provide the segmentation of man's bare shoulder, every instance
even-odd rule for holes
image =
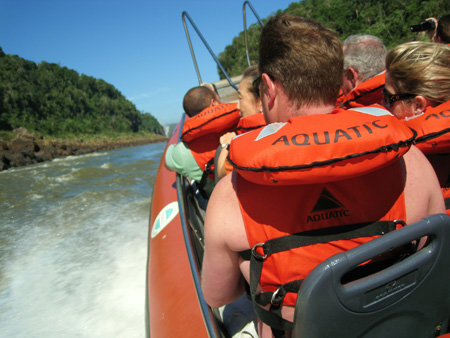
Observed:
[[[235,191],[233,181],[234,181],[233,176],[235,174],[234,172],[227,175],[225,176],[219,180],[215,187],[213,191],[213,194],[222,196],[222,194],[227,194],[231,193],[235,194]],[[210,197],[213,198],[213,196]]]
[[[234,172],[227,175],[219,181],[215,187],[208,203],[205,220],[205,233],[213,233],[221,237],[221,240],[225,242],[228,247],[237,251],[245,249],[246,244],[248,247],[248,241],[242,241],[245,236],[245,232],[239,202],[236,194],[233,175],[236,173]]]

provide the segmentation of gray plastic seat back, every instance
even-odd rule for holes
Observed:
[[[299,291],[295,312],[293,337],[309,338],[328,337],[398,337],[435,337],[447,331],[450,312],[450,216],[440,214],[431,216],[421,221],[375,239],[346,252],[332,256],[315,268],[305,280]],[[344,284],[341,279],[355,267],[395,248],[399,248],[424,236],[429,236],[431,242],[425,247],[397,263],[365,277]]]

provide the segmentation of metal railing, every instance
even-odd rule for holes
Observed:
[[[248,5],[257,19],[261,27],[265,26],[264,25],[262,21],[250,2],[249,1],[245,1],[243,5],[243,14],[244,30],[244,34],[245,48],[247,59],[248,65],[251,66],[251,63],[249,55],[248,46],[247,24],[246,19],[246,5]]]
[[[191,54],[197,74],[200,86],[203,82],[199,70],[197,62],[193,48],[188,28],[186,22],[187,18],[188,20],[207,49],[213,58],[217,65],[221,70],[229,83],[237,92],[238,88],[234,82],[233,82],[213,51],[212,50],[195,24],[187,12],[183,11],[182,15],[182,19],[188,41],[189,46]]]

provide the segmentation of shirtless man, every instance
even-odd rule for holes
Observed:
[[[219,307],[229,303],[241,296],[245,288],[245,282],[250,283],[250,264],[239,253],[250,249],[249,232],[253,229],[246,226],[250,218],[257,225],[261,223],[275,232],[279,218],[287,219],[301,230],[309,225],[297,217],[296,213],[308,214],[319,205],[321,198],[328,197],[322,185],[316,184],[289,186],[258,185],[247,181],[236,171],[225,177],[217,184],[210,199],[205,220],[205,251],[202,272],[202,289],[206,302],[213,307]],[[265,118],[268,123],[285,122],[291,119],[308,119],[332,112],[342,81],[343,58],[342,45],[337,35],[317,22],[288,14],[279,14],[268,21],[261,34],[259,50],[259,63],[260,81],[255,81],[255,86],[259,89]],[[354,204],[353,211],[358,210],[362,218],[366,212],[372,213],[371,203],[379,204],[389,200],[403,208],[403,219],[408,223],[413,223],[428,215],[444,212],[444,203],[436,176],[430,164],[419,150],[413,147],[398,161],[397,179],[393,180],[400,189],[397,199],[393,187],[379,178],[375,180],[372,174],[362,175],[354,179],[326,183],[325,188],[341,184],[338,197],[345,195],[345,187],[364,189],[366,185],[378,192],[366,191],[366,195],[350,196]],[[282,318],[293,321],[295,298],[292,303],[281,305]],[[314,255],[310,255],[298,264],[291,260],[283,265],[289,270],[301,268]],[[270,337],[272,333],[267,325],[260,322],[259,331],[261,337]],[[262,135],[257,131],[248,133],[232,141],[230,152],[233,158],[233,143],[255,134]],[[266,130],[277,127],[283,129],[282,125],[271,124]],[[388,171],[382,177],[390,179],[389,168],[383,168]],[[375,213],[381,220],[385,211]],[[319,222],[315,226],[327,227]],[[306,252],[309,247],[300,248]],[[261,238],[263,243],[268,238]],[[283,328],[275,330],[289,330]]]

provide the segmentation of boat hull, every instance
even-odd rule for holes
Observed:
[[[197,289],[190,262],[186,244],[182,221],[183,213],[180,214],[180,210],[177,192],[177,176],[175,172],[168,170],[164,164],[164,153],[159,168],[154,186],[150,217],[149,246],[147,277],[147,336],[156,337],[209,337],[203,314]],[[177,142],[178,126],[169,141],[167,146]]]

